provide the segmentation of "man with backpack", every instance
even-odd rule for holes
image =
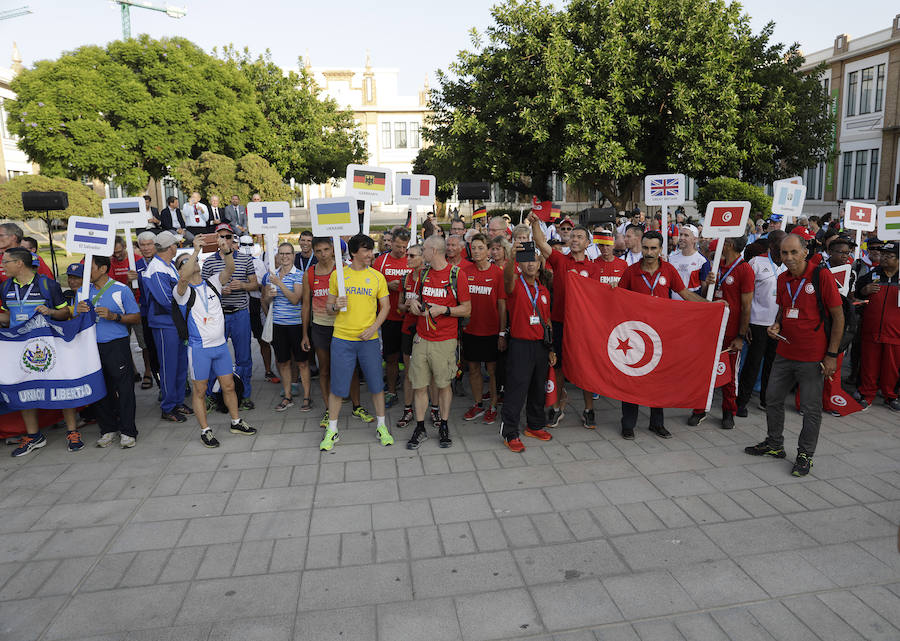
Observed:
[[[216,448],[219,444],[207,422],[206,397],[208,380],[211,375],[217,378],[223,394],[223,399],[231,418],[231,433],[254,436],[258,431],[239,417],[237,396],[235,390],[232,358],[225,339],[225,317],[221,303],[222,291],[231,280],[235,270],[234,253],[227,239],[218,235],[218,251],[224,262],[224,269],[209,279],[202,278],[198,258],[204,243],[203,235],[198,235],[194,241],[194,250],[191,256],[181,256],[176,263],[179,277],[173,292],[173,322],[178,329],[180,337],[187,337],[190,377],[193,384],[193,409],[201,428],[201,440],[205,447]]]
[[[442,237],[433,234],[424,242],[424,258],[428,266],[422,273],[418,298],[410,300],[408,306],[409,312],[418,317],[411,355],[409,375],[414,392],[416,427],[407,444],[407,449],[418,449],[427,438],[424,421],[428,403],[428,386],[433,378],[438,391],[440,418],[438,425],[440,447],[447,448],[452,445],[448,424],[452,395],[451,383],[457,370],[457,340],[459,329],[458,319],[468,317],[471,310],[470,296],[467,287],[459,287],[460,273],[459,267],[450,265],[445,258],[446,244]]]
[[[781,257],[787,270],[778,277],[776,300],[779,307],[775,322],[768,328],[768,336],[779,341],[767,391],[767,438],[759,444],[745,448],[745,453],[758,456],[768,455],[777,458],[785,458],[784,437],[785,399],[796,384],[799,388],[800,408],[803,414],[803,423],[798,442],[798,454],[791,473],[796,477],[809,474],[817,443],[821,421],[824,379],[837,375],[837,355],[844,329],[844,315],[841,298],[833,275],[825,268],[807,261],[808,250],[802,238],[795,234],[788,234],[781,243]],[[826,327],[818,300],[822,301],[830,319],[830,331],[826,333]]]

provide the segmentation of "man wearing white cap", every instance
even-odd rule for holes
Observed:
[[[670,263],[678,272],[687,289],[695,293],[699,293],[704,281],[711,270],[709,262],[697,249],[697,245],[699,237],[699,232],[696,226],[690,224],[686,224],[679,227],[678,249],[670,254],[668,259]],[[672,291],[671,297],[676,300],[682,300],[681,296]]]

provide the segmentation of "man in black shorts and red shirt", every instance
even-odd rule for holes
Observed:
[[[398,227],[393,230],[389,252],[377,257],[373,263],[373,267],[384,275],[388,285],[390,310],[387,319],[381,327],[382,350],[385,363],[386,384],[385,407],[392,407],[397,401],[397,384],[399,373],[399,360],[401,355],[402,317],[398,310],[399,294],[402,278],[411,271],[407,264],[406,251],[410,237],[410,231],[404,227]]]

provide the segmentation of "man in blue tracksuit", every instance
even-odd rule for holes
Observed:
[[[171,232],[165,231],[156,236],[156,253],[143,273],[142,282],[149,297],[148,321],[154,337],[160,365],[160,384],[162,396],[161,407],[163,419],[174,422],[186,422],[185,414],[193,414],[192,410],[184,405],[184,400],[187,377],[187,347],[180,339],[172,318],[173,290],[178,281],[179,275],[172,263],[176,250],[176,238]]]

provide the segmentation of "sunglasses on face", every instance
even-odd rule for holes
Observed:
[[[229,240],[233,239],[233,235],[229,234],[223,234],[218,236],[221,238],[224,238]]]

